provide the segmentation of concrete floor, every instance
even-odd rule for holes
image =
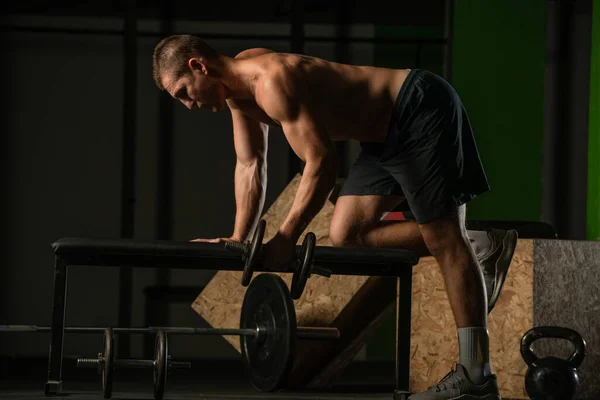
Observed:
[[[164,400],[193,399],[283,399],[287,400],[302,399],[344,400],[349,399],[393,399],[393,365],[372,366],[357,365],[346,372],[333,387],[324,391],[305,391],[299,392],[281,391],[273,393],[262,393],[253,388],[241,363],[203,360],[192,364],[192,370],[176,370],[168,378]],[[0,399],[21,400],[36,400],[47,399],[44,394],[47,371],[43,360],[33,364],[21,363],[2,370],[0,376]],[[140,369],[116,369],[114,373],[112,400],[138,399],[154,400],[152,370]],[[58,398],[89,400],[103,400],[101,378],[94,370],[76,369],[67,362],[63,365],[63,395]]]
[[[370,400],[393,399],[394,377],[393,364],[353,363],[335,383],[328,390],[294,392],[285,390],[272,393],[262,393],[253,388],[241,362],[227,361],[196,360],[192,362],[192,368],[188,370],[176,370],[169,376],[165,390],[164,400],[242,399],[305,400],[338,400],[357,399]],[[0,400],[45,400],[49,398],[44,395],[44,387],[47,376],[47,364],[45,360],[14,362],[0,366]],[[78,369],[66,359],[63,365],[63,395],[56,397],[72,400],[103,400],[101,378],[94,369]],[[114,373],[112,400],[154,400],[152,369],[116,369]]]

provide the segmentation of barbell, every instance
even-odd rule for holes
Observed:
[[[256,329],[224,328],[207,328],[185,327],[141,327],[123,328],[116,327],[110,328],[114,334],[124,333],[131,334],[155,334],[159,331],[163,331],[170,334],[189,335],[246,336],[258,336],[259,334]],[[297,327],[296,334],[299,339],[311,340],[322,340],[335,339],[339,338],[339,332],[336,328],[316,327]],[[27,325],[0,325],[0,332],[34,332],[47,333],[51,332],[52,328],[47,326]],[[64,333],[102,333],[108,328],[100,327],[64,327]]]
[[[247,288],[242,305],[239,328],[188,328],[184,327],[140,328],[64,327],[65,332],[82,333],[104,333],[104,351],[95,359],[81,360],[81,365],[102,367],[103,375],[102,379],[104,394],[110,396],[112,389],[112,374],[115,366],[127,367],[146,366],[155,368],[155,399],[160,400],[164,391],[165,373],[172,367],[186,368],[187,364],[169,364],[167,337],[167,333],[180,334],[221,335],[239,335],[241,352],[253,386],[258,390],[266,392],[277,390],[285,380],[293,364],[297,339],[327,340],[339,338],[340,334],[338,328],[324,327],[297,327],[295,310],[289,289],[283,279],[276,274],[264,273],[255,277]],[[138,333],[145,334],[156,333],[155,360],[115,360],[114,353],[113,336],[117,333]],[[51,328],[32,325],[0,325],[0,331],[21,332],[50,332]]]

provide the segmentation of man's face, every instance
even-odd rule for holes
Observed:
[[[185,74],[181,78],[176,79],[172,76],[163,77],[163,84],[165,88],[174,98],[179,100],[190,110],[194,108],[203,109],[209,109],[215,112],[223,110],[225,105],[225,89],[223,85],[219,80],[207,75],[200,69],[195,68]]]

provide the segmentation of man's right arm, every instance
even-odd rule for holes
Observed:
[[[264,205],[267,183],[267,164],[266,160],[268,145],[268,126],[247,116],[232,102],[228,102],[231,110],[234,136],[234,144],[236,155],[236,163],[234,179],[236,208],[236,215],[232,239],[242,241],[250,238],[257,224]]]

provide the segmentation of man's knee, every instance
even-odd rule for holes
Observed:
[[[332,220],[329,231],[329,237],[332,244],[336,247],[355,247],[359,246],[360,238],[357,230],[348,224],[343,222],[337,222],[336,220]]]
[[[457,210],[426,224],[420,225],[424,240],[429,250],[434,257],[439,258],[462,256],[466,256],[465,252],[470,250],[464,219],[464,206]]]
[[[377,223],[381,220],[383,213],[388,211],[394,207],[405,198],[399,196],[343,196],[339,198],[336,204],[330,226],[330,239],[333,245],[337,247],[359,247],[363,246],[365,242],[364,238]]]
[[[446,230],[439,230],[434,233],[431,232],[423,234],[426,245],[432,256],[434,256],[437,260],[463,258],[469,254],[465,254],[469,249],[466,239],[452,231]]]

